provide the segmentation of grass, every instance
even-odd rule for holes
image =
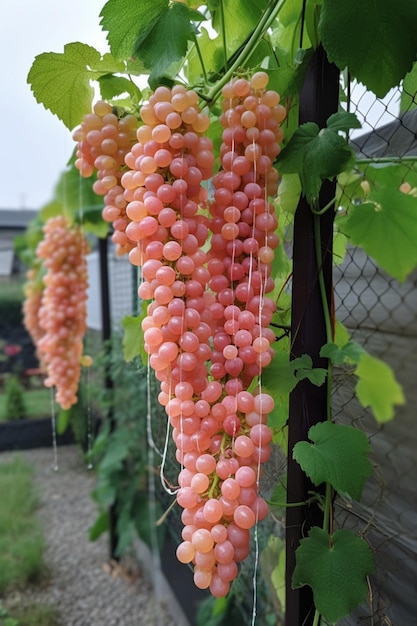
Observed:
[[[32,475],[32,468],[16,456],[10,463],[0,463],[0,492],[1,496],[0,517],[0,595],[11,589],[23,587],[29,583],[36,582],[42,579],[46,572],[43,560],[44,541],[42,532],[35,514],[37,503],[33,490]]]
[[[24,608],[9,611],[0,605],[0,626],[60,626],[59,613],[55,608],[45,604],[32,604]]]
[[[50,389],[44,388],[28,390],[24,390],[24,401],[27,413],[27,419],[35,419],[49,417],[51,414],[51,393]],[[6,414],[6,397],[5,393],[0,393],[0,422],[7,421],[8,417]]]
[[[13,300],[21,302],[24,296],[23,293],[23,286],[25,282],[24,277],[15,279],[3,278],[0,279],[0,288],[1,294],[0,301],[6,300],[7,301]]]

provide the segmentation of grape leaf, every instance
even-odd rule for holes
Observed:
[[[121,76],[115,76],[112,74],[107,74],[100,77],[99,81],[101,97],[107,101],[111,100],[115,97],[127,92],[136,102],[140,100],[141,93],[140,89],[130,80]]]
[[[84,231],[89,232],[98,237],[104,237],[108,234],[109,224],[102,219],[103,198],[95,194],[92,188],[94,178],[83,178],[73,164],[70,168],[64,171],[61,175],[55,188],[53,202],[49,203],[42,211],[42,215],[43,219],[65,212],[71,220],[82,224]]]
[[[327,370],[322,368],[314,368],[311,357],[305,354],[290,361],[286,351],[277,351],[274,356],[271,362],[262,374],[262,385],[276,394],[288,394],[293,390],[299,381],[307,378],[314,384],[318,386],[322,385],[327,374]]]
[[[413,66],[411,70],[405,77],[403,81],[402,86],[400,105],[400,112],[403,113],[410,110],[417,108],[417,61]]]
[[[109,513],[110,511],[106,510],[101,512],[93,523],[88,530],[89,541],[94,541],[98,539],[103,533],[107,532],[110,526]]]
[[[183,58],[186,54],[189,41],[193,41],[197,32],[194,22],[204,20],[204,16],[198,12],[190,9],[181,3],[175,2],[164,11],[154,23],[149,31],[141,31],[135,43],[133,54],[142,60],[145,65],[152,70],[149,80],[150,85],[155,88],[160,78],[172,63]]]
[[[353,161],[353,153],[343,137],[339,135],[339,131],[345,131],[349,128],[357,128],[361,125],[354,114],[344,112],[332,115],[327,122],[327,127],[320,130],[317,124],[311,121],[301,125],[294,133],[289,142],[282,151],[278,159],[278,168],[283,173],[297,173],[301,181],[303,192],[309,202],[313,203],[318,197],[323,179],[332,179],[348,166],[349,162]]]
[[[77,42],[65,44],[63,53],[48,52],[36,56],[28,75],[27,79],[36,100],[58,117],[70,130],[80,123],[85,114],[91,112],[91,106],[94,94],[90,81],[110,72],[123,70],[124,65],[114,60],[112,56],[107,54],[102,57],[99,51],[89,45]]]
[[[366,599],[368,592],[367,578],[375,569],[374,559],[371,551],[365,540],[354,535],[351,531],[344,529],[338,530],[331,535],[324,530],[314,526],[309,532],[309,536],[301,540],[296,553],[296,566],[294,570],[292,581],[292,588],[298,588],[308,584],[312,589],[316,608],[323,617],[332,623],[349,614],[352,610]]]
[[[198,42],[198,49],[204,62],[206,71],[214,72],[218,72],[224,63],[222,38],[219,36],[211,38],[206,28],[202,27],[197,38]],[[200,56],[195,46],[190,48],[187,57],[187,77],[190,84],[197,83],[200,79],[202,70]]]
[[[373,257],[382,268],[401,282],[405,280],[409,274],[417,265],[417,199],[402,192],[390,184],[382,184],[376,189],[371,191],[368,197],[368,201],[351,207],[348,218],[343,226],[343,230],[350,238],[353,244],[361,246],[369,256]]]
[[[335,364],[340,364],[349,361],[347,362],[359,363],[360,360],[365,353],[363,347],[355,341],[349,341],[341,347],[339,347],[334,343],[328,343],[322,346],[320,352],[320,356],[328,358]]]
[[[359,500],[365,483],[372,471],[372,466],[368,457],[370,446],[366,436],[363,432],[350,426],[335,424],[326,420],[311,427],[308,434],[309,439],[314,443],[300,441],[294,446],[293,457],[316,486],[326,482],[330,483],[337,492],[349,494],[354,499]]]
[[[352,75],[381,98],[393,87],[397,86],[416,60],[417,40],[417,3],[413,0],[403,0],[399,2],[390,2],[386,0],[323,0],[319,26],[322,42],[330,61],[332,61],[342,70],[347,67]]]
[[[395,379],[393,371],[386,363],[365,353],[360,360],[358,365],[355,371],[355,375],[359,378],[355,389],[358,399],[363,406],[371,408],[378,422],[383,423],[391,420],[394,416],[394,406],[404,404],[405,400],[402,388]]]
[[[327,374],[327,369],[323,368],[313,367],[311,355],[305,354],[295,359],[290,362],[290,367],[294,369],[295,378],[299,381],[307,378],[312,383],[317,386],[321,386],[325,381]]]
[[[223,20],[228,56],[237,50],[244,42],[249,35],[251,35],[268,3],[267,0],[252,0],[249,2],[246,0],[227,0],[227,2],[222,2],[222,7],[223,17],[220,10],[211,9],[213,27],[219,34],[222,30],[222,18]]]
[[[299,176],[296,174],[283,174],[278,189],[278,201],[280,206],[284,212],[288,212],[294,215],[300,199],[301,193],[301,188]]]
[[[127,59],[131,57],[133,53],[135,45],[139,35],[149,34],[154,24],[167,9],[169,4],[168,0],[140,0],[140,2],[131,2],[131,0],[108,0],[102,9],[100,15],[101,19],[100,24],[107,33],[107,39],[113,55],[118,58]]]

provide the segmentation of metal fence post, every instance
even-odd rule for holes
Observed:
[[[291,359],[308,353],[312,358],[314,367],[325,366],[319,355],[320,348],[327,341],[318,278],[319,265],[316,260],[312,212],[305,198],[301,198],[296,212],[294,227],[292,302],[291,343]],[[307,379],[299,383],[290,396],[288,431],[287,502],[305,502],[312,486],[298,464],[292,458],[292,449],[298,441],[308,439],[307,432],[312,425],[326,419],[326,388],[314,386]],[[322,513],[317,505],[287,508],[286,524],[286,626],[310,626],[314,617],[312,590],[306,586],[300,589],[291,590],[291,580],[295,565],[295,552],[301,538],[306,535],[310,527],[322,523]],[[338,110],[339,73],[336,67],[329,62],[321,46],[315,52],[308,69],[304,85],[301,91],[299,120],[300,124],[310,121],[316,122],[321,129],[329,116]],[[331,306],[332,280],[332,255],[333,211],[329,210],[320,217],[322,248],[322,263],[329,306]],[[325,180],[320,193],[320,206],[325,206],[335,196],[335,183]]]
[[[111,368],[108,360],[111,354],[111,317],[110,294],[110,284],[108,264],[108,238],[98,238],[99,253],[100,283],[102,322],[102,338],[107,359],[104,376],[104,385],[107,391],[111,394],[113,393],[113,380],[111,376]],[[117,510],[114,503],[109,509],[109,554],[111,560],[117,560],[116,550],[118,541],[117,526]],[[111,432],[113,432],[115,425],[113,402],[111,402],[108,417]]]

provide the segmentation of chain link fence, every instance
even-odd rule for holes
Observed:
[[[334,416],[338,421],[350,423],[365,431],[371,442],[374,473],[367,483],[360,503],[338,500],[336,510],[337,527],[348,527],[363,535],[375,553],[377,569],[369,581],[370,600],[350,617],[341,621],[341,625],[361,624],[401,626],[415,622],[415,582],[417,578],[417,542],[415,530],[417,523],[417,493],[415,487],[417,432],[414,424],[417,401],[415,374],[417,363],[417,272],[412,273],[402,284],[390,277],[360,249],[348,246],[344,260],[334,271],[335,308],[337,317],[348,330],[352,338],[360,343],[370,353],[390,365],[403,388],[406,403],[396,408],[394,420],[382,425],[378,424],[369,411],[364,410],[355,397],[355,381],[348,368],[335,368],[333,403]],[[366,180],[367,168],[402,164],[397,186],[406,183],[405,192],[412,191],[407,180],[412,175],[417,155],[417,110],[412,95],[408,94],[409,110],[400,113],[401,91],[393,90],[382,101],[353,83],[349,96],[349,110],[355,113],[362,123],[362,130],[351,135],[351,145],[364,166],[360,168]]]

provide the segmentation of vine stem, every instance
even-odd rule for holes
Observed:
[[[377,163],[383,164],[384,163],[390,163],[413,162],[417,162],[417,156],[404,156],[402,157],[382,157],[366,158],[356,159],[355,164],[356,165],[368,164]]]
[[[204,99],[208,102],[214,102],[220,94],[223,87],[227,83],[238,68],[243,65],[250,57],[259,41],[271,25],[284,4],[286,0],[280,0],[277,2],[271,0],[268,5],[256,27],[243,49],[234,62],[219,81],[207,92]]]
[[[205,66],[204,61],[198,41],[198,40],[195,34],[194,35],[194,44],[196,49],[197,55],[199,59],[202,70],[204,82],[207,83],[208,79]]]
[[[227,58],[226,32],[225,25],[224,4],[223,0],[220,0],[219,9],[220,7],[220,17],[222,36],[222,44],[224,56],[224,66],[227,72],[228,61]]]
[[[327,343],[331,343],[333,339],[332,324],[327,297],[323,271],[323,265],[322,246],[320,224],[320,217],[322,211],[312,210],[313,214],[314,232],[314,240],[319,286],[322,303]],[[332,488],[330,483],[326,481],[323,517],[323,529],[329,534],[331,534],[332,525]],[[332,363],[328,359],[326,389],[327,393],[326,402],[326,417],[329,422],[332,418],[331,405],[332,381]],[[312,626],[319,626],[321,619],[321,615],[316,607]],[[326,209],[330,208],[327,205]]]

